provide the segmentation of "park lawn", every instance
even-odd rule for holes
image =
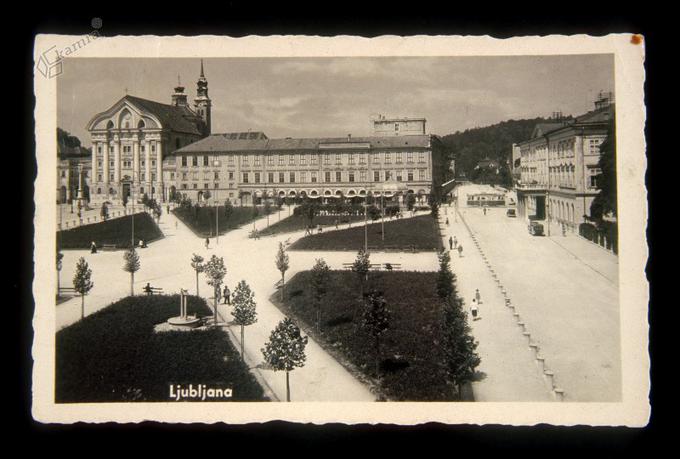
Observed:
[[[422,215],[417,217],[385,220],[385,241],[381,237],[381,225],[379,220],[368,225],[368,250],[439,251],[442,245],[436,220],[430,215]],[[331,250],[354,251],[364,248],[365,238],[364,225],[358,223],[356,227],[312,235],[301,238],[290,246],[289,250]]]
[[[264,400],[263,389],[250,373],[224,331],[219,329],[154,333],[154,325],[179,314],[179,295],[127,297],[58,332],[56,336],[55,402],[61,403],[144,401],[169,401],[169,385],[205,384],[209,387],[232,388],[234,401],[251,401]],[[211,315],[211,310],[202,298],[190,296],[188,300],[188,314],[196,313],[199,317]]]
[[[199,207],[195,215],[193,209],[179,207],[171,211],[196,234],[201,237],[211,237],[215,236],[215,230],[216,218],[214,206]],[[252,206],[244,207],[232,207],[231,215],[227,218],[224,205],[218,208],[219,215],[217,219],[219,226],[219,233],[221,234],[240,227],[266,215],[262,207],[257,208],[257,214],[255,214]],[[278,210],[273,205],[269,211],[270,215]]]
[[[129,248],[131,244],[132,226],[132,216],[129,215],[101,222],[81,226],[73,229],[58,231],[57,236],[58,245],[62,249],[88,249],[93,240],[100,249],[104,245],[113,245],[117,248]],[[163,234],[151,215],[145,212],[141,212],[134,215],[134,226],[135,246],[141,239],[148,243],[162,238]]]
[[[272,224],[267,228],[262,229],[259,233],[263,236],[294,232],[304,230],[309,225],[309,221],[308,217],[301,215],[291,215],[291,216]],[[350,222],[364,222],[364,216],[356,215],[342,215],[338,216],[330,215],[320,215],[313,218],[312,225],[316,227],[320,225],[324,227],[329,227],[333,228],[336,222],[344,226]]]
[[[316,313],[310,286],[311,270],[298,273],[287,283],[283,304],[277,291],[270,299],[286,314],[294,318],[303,329],[341,362],[349,363],[350,372],[359,373],[359,379],[367,380],[379,387],[379,392],[389,400],[404,401],[421,401],[454,400],[454,393],[447,380],[442,347],[442,309],[435,291],[436,272],[370,272],[368,285],[384,292],[390,314],[389,328],[381,338],[381,381],[376,383],[374,339],[361,325],[361,312],[353,319],[355,305],[360,305],[360,285],[355,273],[348,271],[331,271],[327,293],[323,300],[320,334],[315,331]]]

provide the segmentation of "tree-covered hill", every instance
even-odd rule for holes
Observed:
[[[446,135],[442,139],[455,162],[456,176],[480,182],[510,185],[511,177],[507,162],[510,157],[513,143],[518,143],[529,139],[537,123],[550,121],[542,118],[519,120],[509,120],[489,126],[458,131],[453,134]],[[487,158],[495,161],[502,167],[497,175],[495,170],[491,173],[481,170],[475,170],[478,162]]]

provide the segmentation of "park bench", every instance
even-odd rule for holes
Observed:
[[[151,287],[148,289],[145,287],[143,290],[147,295],[160,294],[163,292],[163,289],[158,287]]]
[[[400,271],[401,269],[401,264],[399,263],[384,263],[384,266],[385,270],[390,271]]]
[[[69,294],[75,294],[77,293],[74,287],[60,287],[58,292],[60,296],[62,293]]]
[[[118,249],[117,248],[116,244],[103,244],[102,246],[97,249],[99,250],[106,251],[110,251]]]

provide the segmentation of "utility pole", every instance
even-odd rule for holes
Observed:
[[[217,197],[218,195],[218,189],[215,189],[215,198],[216,218],[216,245],[220,244],[219,243],[219,202]]]

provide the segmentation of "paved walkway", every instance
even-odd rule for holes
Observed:
[[[446,247],[449,247],[448,238],[453,235],[463,247],[462,258],[455,250],[451,251],[452,269],[457,278],[458,294],[464,299],[473,335],[479,344],[477,350],[481,360],[478,370],[480,378],[472,384],[475,400],[481,402],[555,401],[542,374],[542,370],[535,362],[534,355],[516,322],[510,309],[505,306],[505,300],[486,266],[469,233],[459,217],[455,215],[453,207],[443,206],[440,213],[440,225]],[[479,289],[481,296],[479,315],[481,319],[473,321],[469,309],[475,294],[475,289]],[[449,225],[444,224],[448,217]]]
[[[204,247],[204,240],[197,237],[172,215],[163,214],[160,226],[165,238],[150,244],[148,248],[140,250],[141,268],[135,275],[135,292],[140,293],[143,286],[149,281],[153,287],[162,287],[167,294],[178,293],[180,288],[187,288],[193,294],[196,288],[195,274],[190,267],[191,253],[198,253],[207,259],[213,254],[224,257],[227,273],[226,280],[232,291],[238,281],[244,278],[255,291],[259,321],[245,330],[246,361],[273,399],[285,400],[285,374],[259,368],[262,363],[261,349],[276,325],[285,316],[268,300],[280,275],[276,269],[274,261],[279,242],[298,239],[304,232],[266,237],[256,241],[247,237],[253,227],[253,223],[219,237],[219,246],[213,237],[209,250]],[[372,401],[376,398],[369,390],[310,338],[306,351],[307,359],[306,366],[291,372],[291,400],[296,401]],[[70,278],[75,270],[77,259],[82,256],[87,260],[93,271],[94,288],[86,298],[86,316],[129,294],[130,276],[122,270],[123,260],[121,251],[92,254],[87,251],[65,251],[62,274],[62,286],[71,285]],[[80,319],[80,298],[74,298],[57,306],[57,329],[62,328]],[[313,266],[313,258],[322,254],[290,252],[291,268],[287,275],[288,279],[298,270]],[[199,283],[200,294],[213,305],[209,298],[211,291],[202,274]],[[232,342],[240,349],[239,328],[229,326]],[[227,322],[231,317],[228,306],[221,305],[218,311]],[[266,226],[266,216],[254,222],[257,229]],[[345,261],[352,261],[354,255],[335,255]],[[331,266],[338,262],[328,256]],[[289,212],[284,208],[282,218]]]
[[[556,385],[564,389],[564,401],[587,402],[613,402],[621,400],[621,356],[618,281],[618,257],[576,235],[562,236],[561,231],[550,237],[535,237],[528,234],[526,222],[519,218],[507,218],[504,208],[490,208],[485,216],[481,209],[461,207],[460,210],[476,237],[528,329],[532,339],[539,347],[549,369],[554,372]]]

